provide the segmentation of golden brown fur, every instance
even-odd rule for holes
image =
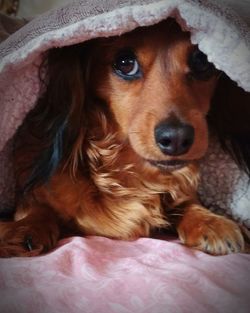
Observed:
[[[169,20],[151,28],[142,28],[120,37],[94,40],[86,44],[51,51],[46,64],[50,76],[46,86],[47,90],[34,111],[27,118],[19,133],[16,155],[16,166],[18,170],[18,189],[22,189],[32,170],[32,165],[49,146],[50,138],[45,138],[56,125],[56,117],[67,116],[67,126],[64,132],[64,153],[57,167],[45,182],[39,181],[19,197],[14,221],[0,224],[0,234],[1,240],[0,255],[5,256],[35,255],[49,250],[55,246],[58,239],[68,234],[97,235],[129,240],[144,236],[150,236],[155,230],[168,227],[173,222],[167,211],[174,212],[176,228],[183,243],[213,254],[222,254],[244,250],[243,238],[237,225],[225,217],[217,216],[201,206],[196,195],[199,178],[197,161],[204,156],[208,143],[208,134],[206,118],[218,79],[218,73],[202,80],[191,78],[187,58],[195,47],[190,43],[189,34],[182,32],[175,22]],[[180,121],[192,126],[195,133],[194,142],[187,152],[174,156],[163,153],[157,146],[154,135],[155,129],[163,120]],[[131,80],[127,80],[114,73],[113,61],[117,53],[124,48],[133,48],[143,73],[143,77]]]

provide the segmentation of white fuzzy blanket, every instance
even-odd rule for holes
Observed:
[[[249,0],[225,0],[217,2],[198,0],[100,0],[89,1],[81,0],[48,12],[34,19],[2,42],[0,46],[0,166],[0,211],[12,205],[14,194],[14,187],[11,166],[11,151],[12,143],[11,139],[26,114],[34,105],[39,94],[38,66],[43,52],[50,48],[79,43],[94,37],[118,35],[131,30],[139,26],[152,25],[170,16],[175,17],[183,29],[191,31],[192,43],[198,43],[200,48],[217,67],[225,72],[245,90],[250,92],[250,30],[248,25],[249,21]],[[205,205],[213,209],[230,214],[237,220],[250,227],[250,189],[246,175],[240,172],[229,156],[225,155],[216,142],[212,142],[209,151],[202,164],[202,176],[200,188],[200,196]],[[15,30],[14,24],[2,16],[0,23],[0,36],[5,39],[10,28]],[[234,7],[236,11],[231,10],[226,4]]]

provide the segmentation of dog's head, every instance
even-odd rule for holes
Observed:
[[[52,50],[47,54],[41,69],[47,68],[46,75],[43,79],[45,90],[34,109],[27,117],[30,131],[39,139],[39,148],[32,169],[32,174],[27,184],[32,186],[39,182],[48,180],[62,162],[70,163],[74,173],[83,160],[89,139],[104,139],[102,129],[104,127],[114,133],[118,143],[125,143],[130,149],[129,156],[135,164],[141,163],[154,172],[170,172],[183,167],[193,161],[201,158],[206,152],[208,141],[207,115],[209,111],[210,124],[236,160],[250,171],[249,118],[249,95],[235,85],[229,78],[217,71],[204,54],[190,40],[190,34],[181,30],[180,26],[171,18],[154,26],[142,27],[121,36],[96,39],[85,43]],[[100,112],[106,119],[96,120],[96,112]],[[212,98],[212,109],[209,108]],[[125,153],[122,159],[126,159]]]
[[[189,33],[183,32],[176,22],[172,20],[167,20],[155,26],[142,28],[119,37],[97,41],[94,49],[92,63],[92,78],[91,82],[92,92],[106,104],[111,111],[118,126],[118,131],[121,137],[128,140],[135,152],[148,163],[164,170],[172,170],[194,160],[200,159],[204,154],[207,148],[208,139],[206,118],[217,81],[218,73],[213,65],[209,63],[206,56],[195,46],[191,44]]]

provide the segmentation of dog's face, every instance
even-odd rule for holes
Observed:
[[[170,19],[155,26],[136,30],[120,37],[102,40],[98,44],[95,54],[93,76],[94,93],[105,102],[111,111],[118,126],[118,131],[122,139],[128,139],[134,151],[151,166],[166,170],[172,170],[183,166],[191,161],[199,159],[206,153],[208,141],[206,115],[209,109],[210,103],[217,81],[216,70],[203,53],[199,51],[197,47],[191,44],[189,34],[182,31],[178,25]]]

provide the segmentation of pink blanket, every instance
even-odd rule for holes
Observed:
[[[168,241],[142,238],[133,242],[126,242],[116,241],[100,237],[92,237],[84,238],[74,237],[60,242],[59,246],[51,253],[43,256],[32,258],[0,259],[0,313],[7,313],[130,313],[237,313],[250,313],[250,255],[238,254],[216,257],[186,248],[175,241]]]

